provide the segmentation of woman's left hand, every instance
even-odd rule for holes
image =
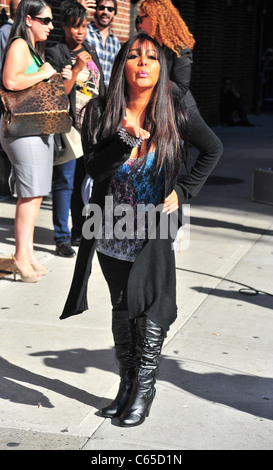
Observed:
[[[71,80],[72,76],[72,69],[71,65],[68,65],[64,67],[61,72],[62,78],[65,80]]]
[[[174,189],[169,196],[165,198],[164,203],[163,212],[167,212],[167,214],[169,214],[173,212],[179,208],[178,199],[177,193]]]

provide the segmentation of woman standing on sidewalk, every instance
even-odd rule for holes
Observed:
[[[19,272],[22,282],[37,282],[41,275],[47,274],[48,270],[38,262],[33,249],[33,238],[35,225],[43,196],[48,195],[51,189],[51,185],[53,161],[53,135],[34,136],[15,138],[4,138],[1,122],[0,131],[0,138],[2,146],[12,164],[16,185],[17,200],[15,222],[15,242],[16,248],[13,263],[14,273]],[[51,9],[44,0],[23,0],[19,4],[6,48],[2,71],[2,80],[5,87],[9,90],[23,90],[51,77],[57,71],[48,63],[41,64],[37,54],[30,52],[29,44],[34,50],[37,42],[46,41],[53,27]]]
[[[72,283],[61,319],[80,313],[87,309],[87,288],[94,252],[97,247],[100,265],[109,287],[112,305],[112,327],[116,356],[119,362],[120,386],[117,396],[101,413],[106,417],[119,417],[120,426],[134,426],[142,423],[148,415],[155,393],[155,376],[164,339],[171,324],[177,316],[176,295],[175,259],[172,247],[173,238],[169,223],[171,214],[181,214],[182,204],[195,195],[205,182],[216,163],[205,159],[195,164],[184,181],[177,180],[181,164],[185,163],[185,150],[181,145],[181,140],[186,141],[186,118],[180,103],[173,104],[164,52],[156,40],[141,32],[123,45],[115,60],[106,100],[98,99],[90,101],[86,109],[83,125],[83,141],[85,165],[94,182],[90,203],[94,211],[98,208],[104,211],[107,195],[113,202],[113,221],[115,230],[122,221],[121,217],[116,218],[116,210],[122,204],[132,209],[135,215],[140,206],[151,204],[159,210],[160,218],[151,237],[145,223],[145,234],[141,236],[135,231],[132,237],[125,237],[122,229],[107,237],[91,231],[95,223],[91,212],[84,226]],[[168,227],[167,236],[161,237],[161,226]],[[102,235],[109,227],[103,223]]]

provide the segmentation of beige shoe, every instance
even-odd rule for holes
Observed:
[[[35,272],[34,270],[30,270],[26,268],[19,268],[16,260],[13,256],[12,261],[11,268],[13,272],[14,280],[16,280],[16,277],[18,273],[20,277],[22,282],[35,283],[39,281],[40,279],[40,275]]]
[[[32,266],[35,272],[41,276],[44,276],[48,274],[49,273],[49,269],[41,264],[39,263],[31,263]]]

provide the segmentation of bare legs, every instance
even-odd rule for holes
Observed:
[[[41,204],[42,200],[42,196],[32,198],[19,198],[17,202],[15,221],[15,244],[16,248],[14,257],[19,271],[24,271],[24,273],[28,273],[26,277],[37,276],[32,266],[32,263],[36,263],[37,260],[34,254],[33,245],[33,238],[35,225]]]

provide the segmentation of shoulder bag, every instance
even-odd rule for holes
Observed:
[[[65,90],[61,74],[56,73],[48,80],[40,82],[26,89],[18,91],[11,91],[4,88],[2,84],[0,87],[0,94],[2,103],[3,117],[3,132],[5,137],[18,137],[36,135],[45,135],[71,131],[72,119],[69,114],[68,110],[69,104],[68,97]],[[37,56],[36,52],[29,46],[32,54]],[[38,57],[42,64],[44,60]]]
[[[54,166],[79,158],[83,156],[83,152],[81,139],[81,135],[76,128],[72,126],[69,132],[65,133],[57,134],[54,135]]]

